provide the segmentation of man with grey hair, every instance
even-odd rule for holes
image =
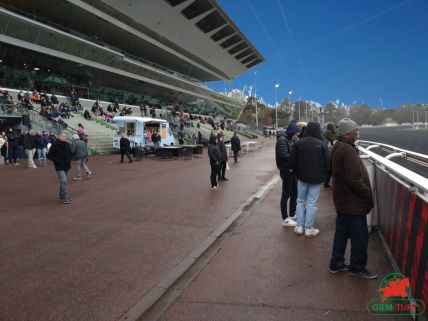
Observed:
[[[334,238],[332,255],[329,267],[329,271],[332,273],[348,270],[350,274],[368,279],[378,278],[376,274],[369,271],[366,268],[368,257],[367,252],[369,236],[366,216],[374,206],[370,182],[365,166],[361,160],[355,143],[359,136],[358,125],[352,120],[348,118],[344,118],[338,122],[339,137],[333,148],[332,155],[333,198],[337,213],[335,234]],[[344,256],[347,245],[348,238],[351,238],[351,252],[350,265],[345,264],[345,260]]]
[[[71,148],[74,162],[75,160],[76,170],[76,176],[72,178],[75,180],[80,180],[82,179],[81,174],[81,168],[84,168],[86,172],[88,178],[90,177],[91,173],[87,165],[87,161],[88,153],[87,145],[85,141],[81,140],[78,134],[73,134],[73,140]]]
[[[59,201],[65,204],[69,204],[71,200],[68,194],[67,189],[67,181],[68,173],[71,167],[70,163],[72,158],[71,145],[70,143],[66,141],[66,132],[61,132],[58,137],[58,139],[54,142],[50,148],[48,153],[47,158],[53,162],[58,176],[59,182]]]

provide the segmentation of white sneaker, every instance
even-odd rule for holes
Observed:
[[[82,178],[80,177],[73,177],[73,180],[82,180]]]
[[[298,219],[297,218],[296,214],[293,215],[288,217],[291,219],[294,220]]]
[[[296,225],[294,228],[294,232],[299,235],[302,235],[304,230],[302,226],[300,226]]]
[[[211,191],[216,191],[219,189],[217,188],[219,187],[215,186],[211,188]]]
[[[319,234],[320,230],[319,232],[319,229],[315,229],[313,228],[311,229],[306,229],[305,232],[305,236],[308,237],[313,237]]]
[[[282,225],[288,227],[292,227],[296,226],[296,222],[290,218],[286,218],[285,220],[282,220]]]

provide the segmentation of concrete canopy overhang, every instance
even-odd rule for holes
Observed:
[[[151,30],[155,30],[158,35],[183,48],[195,56],[212,65],[217,69],[223,71],[231,79],[247,71],[250,63],[258,63],[265,61],[263,57],[221,8],[215,0],[190,0],[182,1],[160,0],[129,0],[125,1],[115,0],[87,0],[91,3],[103,3],[124,15],[143,25]],[[245,49],[250,53],[237,60],[236,56]],[[254,58],[244,63],[243,60],[253,54]],[[220,33],[225,30],[224,35]]]
[[[127,77],[155,85],[161,88],[167,88],[173,91],[185,93],[191,96],[209,100],[222,104],[228,104],[241,107],[242,103],[213,91],[197,83],[181,78],[174,74],[137,61],[118,52],[56,29],[50,26],[33,20],[9,11],[0,7],[0,43],[12,45],[66,60],[72,61],[95,68],[112,72]]]
[[[172,6],[168,0],[122,1],[108,0],[104,1],[94,0],[83,1],[73,0],[40,0],[36,1],[20,0],[10,1],[0,0],[0,5],[10,10],[14,11],[78,36],[84,37],[88,40],[106,47],[169,69],[199,81],[230,80],[257,64],[265,60],[214,1],[207,0],[213,9],[189,19],[181,12],[193,4],[193,0],[184,1],[178,6]],[[200,28],[200,22],[214,13],[227,22],[206,33]],[[250,61],[244,60],[255,53],[255,58]],[[246,56],[242,56],[242,52],[249,52]],[[209,20],[203,27],[209,26]]]

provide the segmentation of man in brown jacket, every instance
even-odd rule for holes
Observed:
[[[367,221],[366,216],[374,206],[370,182],[365,166],[361,160],[357,149],[355,143],[359,135],[358,126],[355,122],[348,118],[345,118],[338,122],[339,138],[333,148],[332,155],[333,198],[337,213],[335,234],[333,246],[332,257],[330,262],[329,271],[332,273],[348,270],[350,274],[364,278],[371,279],[377,278],[376,274],[369,272],[366,268],[367,261],[368,233]],[[344,257],[348,238],[351,238],[351,252],[350,265],[345,264]]]

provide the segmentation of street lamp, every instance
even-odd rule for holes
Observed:
[[[276,84],[275,85],[275,105],[276,109],[275,107],[276,121],[276,129],[278,129],[278,115],[277,111],[278,107],[277,98],[277,88],[279,88],[280,84],[278,83]]]
[[[290,112],[289,115],[289,123],[291,123],[293,115],[291,114],[293,114],[293,110],[291,102],[291,96],[293,92],[294,91],[289,91],[288,94],[288,102],[290,106],[289,111]]]
[[[254,74],[255,84],[254,93],[255,103],[256,119],[256,127],[258,127],[258,114],[257,105],[256,90],[256,77],[257,73],[255,70]]]

